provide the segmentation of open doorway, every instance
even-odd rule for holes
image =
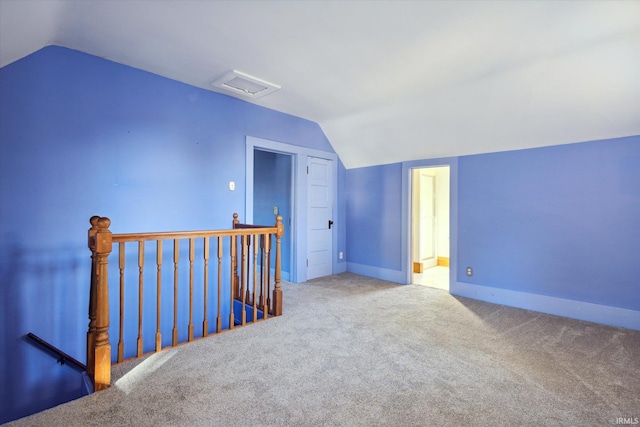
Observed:
[[[450,215],[450,166],[445,166],[434,167],[414,168],[411,172],[411,248],[412,269],[411,283],[433,287],[449,291],[450,227],[449,221]]]
[[[307,261],[311,244],[308,240],[308,232],[310,227],[308,206],[311,202],[308,184],[310,180],[311,168],[307,168],[309,158],[325,159],[330,161],[327,165],[330,182],[329,190],[331,216],[326,223],[332,220],[337,222],[331,226],[331,253],[337,255],[337,230],[340,226],[337,210],[337,195],[338,159],[335,153],[321,151],[315,149],[247,136],[246,145],[246,170],[245,217],[247,222],[257,224],[254,209],[254,196],[260,197],[261,192],[255,190],[254,185],[258,183],[254,176],[255,170],[255,155],[257,151],[276,154],[276,159],[280,159],[289,166],[291,179],[289,189],[291,197],[291,216],[285,219],[285,235],[283,239],[287,239],[290,253],[288,272],[282,271],[282,279],[290,282],[301,283],[307,281],[309,268]],[[338,264],[333,254],[331,260],[331,275],[343,271],[341,268],[346,268],[346,263]],[[266,202],[265,206],[272,219],[274,203]],[[262,170],[269,169],[268,163],[264,163]],[[285,256],[283,252],[283,265]]]
[[[292,155],[255,149],[253,165],[253,224],[270,225],[274,224],[276,215],[282,216],[286,231],[281,243],[282,262],[281,271],[283,280],[289,281],[292,273],[292,236],[291,227],[293,223],[293,162]],[[276,258],[272,258],[273,265]]]

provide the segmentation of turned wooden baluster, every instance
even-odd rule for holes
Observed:
[[[172,345],[175,346],[178,344],[178,329],[177,325],[178,321],[178,280],[179,278],[178,273],[179,251],[179,240],[174,238],[174,250],[173,254],[174,272],[174,316],[172,334]]]
[[[217,238],[218,244],[218,250],[217,254],[218,260],[218,297],[217,302],[218,304],[217,311],[216,332],[221,332],[222,330],[221,302],[222,296],[222,268],[223,246],[223,240],[222,236]]]
[[[271,309],[270,278],[271,280],[270,272],[270,268],[271,234],[265,234],[265,245],[264,249],[265,253],[265,279],[266,293],[265,291],[266,302],[265,300],[266,305],[263,309],[266,317],[271,314]]]
[[[257,291],[257,270],[258,248],[258,235],[254,236],[253,253],[253,290],[252,307],[253,317],[252,321],[255,322],[257,321],[257,297],[256,299]]]
[[[284,226],[282,222],[282,216],[278,215],[276,218],[277,235],[276,233],[276,249],[275,282],[273,293],[273,315],[278,316],[282,315],[282,290],[280,285],[281,279],[281,239],[284,234]]]
[[[265,263],[265,241],[266,235],[260,235],[260,281],[259,288],[260,286],[259,304],[260,310],[264,312],[265,308],[264,305],[265,304],[264,297],[265,275],[264,277]],[[266,314],[264,317],[266,318]]]
[[[245,261],[247,258],[247,235],[243,234],[241,239],[242,245],[241,271],[240,284],[241,282],[241,289],[240,293],[242,306],[241,315],[241,324],[243,327],[246,323],[246,307],[245,303],[246,299],[245,287],[248,283],[247,269],[247,265]]]
[[[162,346],[161,323],[161,297],[162,269],[162,259],[163,245],[162,240],[157,240],[156,256],[157,272],[157,288],[156,292],[157,294],[156,321],[157,325],[155,337],[155,351],[158,352],[161,350]]]
[[[237,240],[235,236],[230,236],[230,253],[232,270],[230,276],[230,304],[229,325],[229,329],[233,329],[235,325],[234,310],[234,299],[235,289],[237,281],[235,280],[236,262],[236,250],[237,252],[236,244]],[[237,213],[233,215],[237,217]]]
[[[232,279],[234,284],[233,289],[233,298],[240,296],[240,284],[238,272],[237,236],[230,237],[234,241],[233,245],[232,256]],[[232,228],[236,229],[239,222],[237,213],[233,213],[233,219]]]
[[[193,341],[194,337],[193,312],[194,276],[194,268],[195,246],[195,239],[191,238],[189,241],[189,313],[188,336],[188,342]]]
[[[108,281],[108,257],[112,250],[112,234],[109,229],[111,222],[109,218],[103,217],[97,220],[98,229],[95,235],[96,275],[96,311],[95,344],[92,361],[94,365],[93,371],[94,389],[98,391],[109,387],[111,375],[111,348],[109,340],[109,304]]]
[[[245,279],[246,281],[246,289],[245,291],[246,295],[245,299],[245,303],[251,305],[252,303],[251,289],[249,285],[250,280],[250,276],[251,248],[252,236],[247,234],[246,239],[247,252],[246,263],[246,267],[247,275]]]
[[[203,330],[203,337],[208,336],[208,313],[207,315],[208,307],[208,278],[209,270],[208,272],[209,264],[209,247],[210,245],[208,237],[204,237],[204,242],[203,254],[204,260],[204,287],[203,291],[204,295],[204,304],[203,311],[204,309]]]
[[[124,360],[124,329],[125,293],[125,242],[119,242],[119,297],[119,337],[117,353],[117,362],[120,363]]]
[[[96,304],[97,294],[96,269],[95,238],[98,228],[98,224],[99,216],[92,216],[90,220],[91,227],[88,232],[88,246],[91,251],[91,256],[92,264],[91,269],[90,292],[88,316],[89,320],[87,336],[87,346],[86,350],[87,368],[87,373],[91,379],[93,378],[94,370],[94,355],[96,324]]]
[[[137,356],[138,358],[142,357],[143,353],[143,300],[144,266],[144,241],[138,241],[138,262],[139,272],[138,307],[138,327],[137,350]]]

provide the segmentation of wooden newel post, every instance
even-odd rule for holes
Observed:
[[[282,222],[282,216],[278,215],[276,218],[277,235],[276,233],[276,250],[275,273],[274,279],[275,283],[273,293],[273,315],[278,316],[282,315],[282,290],[280,285],[281,279],[281,239],[284,234],[284,226]]]
[[[96,265],[95,244],[95,236],[97,232],[99,216],[92,216],[90,220],[91,227],[88,232],[88,246],[91,251],[91,259],[92,263],[91,267],[90,290],[88,314],[89,320],[87,338],[86,358],[87,372],[90,378],[94,378],[94,363],[93,352],[95,345],[96,321],[96,299],[97,295],[96,284]]]
[[[96,279],[96,310],[95,343],[93,351],[92,367],[94,386],[95,392],[110,387],[111,365],[111,350],[108,331],[109,327],[109,307],[108,284],[108,257],[112,250],[112,234],[108,228],[111,223],[110,218],[102,217],[97,220],[97,229],[95,235]]]

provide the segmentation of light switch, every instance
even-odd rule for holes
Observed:
[[[235,189],[235,183],[234,181],[230,181],[229,184],[229,189],[230,191],[234,191]]]

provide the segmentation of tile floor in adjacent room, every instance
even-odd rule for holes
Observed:
[[[449,267],[441,266],[436,266],[424,270],[422,274],[413,274],[413,284],[417,284],[431,287],[441,289],[448,291],[449,289]]]

